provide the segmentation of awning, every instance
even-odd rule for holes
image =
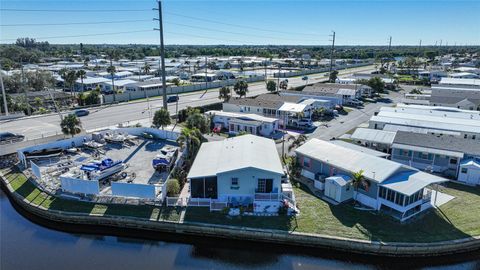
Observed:
[[[431,174],[419,171],[405,171],[407,172],[402,172],[395,175],[382,183],[381,186],[385,187],[389,189],[403,194],[409,196],[415,193],[429,185],[437,183],[447,182],[448,180],[444,178]]]
[[[440,155],[451,156],[461,158],[463,158],[464,154],[465,153],[446,150],[429,148],[425,147],[418,146],[414,146],[402,144],[395,143],[393,144],[392,145],[392,149],[401,149],[415,151],[419,152],[423,152]]]

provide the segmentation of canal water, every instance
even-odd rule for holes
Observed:
[[[480,269],[480,252],[439,258],[413,259],[402,258],[396,259],[355,255],[327,250],[286,247],[275,247],[268,245],[212,239],[192,238],[182,238],[176,235],[156,235],[152,237],[158,240],[145,240],[140,238],[153,235],[138,232],[117,230],[102,228],[76,228],[71,226],[52,229],[52,225],[29,215],[13,207],[5,193],[0,191],[0,270],[43,269],[89,269],[129,269],[250,269],[443,269]],[[79,229],[88,233],[78,233]],[[126,237],[133,234],[136,238]]]

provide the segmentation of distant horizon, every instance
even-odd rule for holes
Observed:
[[[478,20],[480,1],[455,1],[451,0],[437,1],[426,0],[420,1],[366,1],[362,0],[350,1],[227,1],[216,0],[195,1],[180,1],[164,0],[163,5],[165,45],[200,45],[317,46],[331,46],[332,31],[336,32],[336,46],[387,46],[392,36],[392,47],[401,46],[440,46],[480,46],[480,24]],[[11,44],[19,37],[28,37],[53,44],[130,45],[158,45],[159,33],[153,29],[158,27],[158,23],[152,19],[159,15],[152,8],[157,7],[154,0],[123,1],[103,0],[99,1],[87,0],[83,1],[51,0],[39,1],[3,0],[0,9],[0,44]]]

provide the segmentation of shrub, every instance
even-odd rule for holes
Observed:
[[[177,179],[170,179],[167,184],[167,196],[171,197],[174,196],[178,195],[180,192],[180,187],[179,183]]]

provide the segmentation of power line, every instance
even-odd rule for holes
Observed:
[[[248,36],[264,38],[278,39],[281,40],[291,40],[298,41],[299,39],[282,38],[262,35],[248,34],[239,32],[235,32],[222,30],[210,28],[195,26],[183,24],[170,22],[166,21],[167,24],[174,25],[191,28],[204,30],[218,32],[231,34]],[[326,41],[324,40],[302,39],[302,41],[313,41],[311,42]]]
[[[136,31],[131,31],[115,32],[103,33],[89,34],[75,35],[61,36],[41,37],[36,37],[36,39],[47,39],[66,38],[85,37],[92,36],[111,35],[121,34],[136,33],[145,32],[149,32],[153,30],[138,30]],[[2,39],[1,41],[14,41],[18,39],[16,39]]]
[[[144,20],[129,20],[109,21],[105,21],[89,22],[85,22],[55,23],[38,23],[18,24],[6,24],[0,25],[0,27],[8,27],[27,26],[53,26],[74,25],[81,25],[102,24],[111,24],[120,23],[141,22],[145,22],[150,21],[152,20],[148,20],[142,19]]]
[[[0,11],[13,12],[136,12],[151,11],[151,9],[20,9],[4,8],[0,8]]]
[[[256,43],[248,42],[232,39],[222,39],[214,38],[206,36],[191,34],[184,34],[176,32],[171,32],[165,31],[165,33],[167,33],[171,35],[175,35],[185,37],[195,37],[200,38],[207,39],[224,42],[226,41],[237,42],[240,44],[247,44],[256,45]]]
[[[249,26],[235,24],[218,21],[215,20],[207,19],[196,17],[184,15],[170,12],[164,12],[167,14],[190,19],[212,23],[221,24],[235,27],[252,29],[255,30],[267,32],[272,32],[285,34],[294,35],[304,35],[311,36],[315,34],[300,33],[296,32],[277,31],[279,30],[277,30],[267,29]]]

